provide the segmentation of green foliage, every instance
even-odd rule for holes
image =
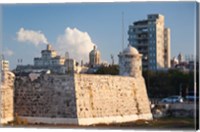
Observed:
[[[194,72],[186,73],[176,70],[169,70],[168,72],[156,71],[158,72],[148,71],[144,71],[143,74],[144,78],[145,78],[148,94],[150,98],[161,98],[174,95],[179,95],[181,90],[182,96],[185,96],[187,92],[188,91],[192,91],[194,88]]]
[[[117,65],[109,65],[108,67],[106,66],[102,66],[93,74],[104,74],[115,75],[119,75],[119,66]]]
[[[187,91],[193,91],[194,89],[194,72],[185,73],[178,70],[171,70],[167,71],[143,71],[143,76],[145,79],[146,84],[147,88],[148,96],[151,98],[162,98],[174,95],[179,95],[181,90],[181,92],[183,97],[186,96]],[[119,75],[119,66],[117,65],[109,65],[107,68],[106,66],[102,66],[93,74],[104,74],[115,75]]]

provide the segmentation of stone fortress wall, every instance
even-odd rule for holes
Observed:
[[[29,76],[22,76],[16,77],[15,84],[15,93],[14,102],[15,106],[14,108],[17,115],[23,118],[25,117],[31,121],[29,122],[33,122],[30,120],[36,120],[36,122],[44,122],[45,124],[45,119],[50,120],[48,119],[63,118],[73,118],[77,119],[76,108],[75,94],[74,83],[74,77],[69,75],[60,75],[44,74],[44,75],[37,76],[39,77],[33,79]]]
[[[3,124],[8,123],[8,122],[13,120],[14,118],[14,110],[13,106],[14,106],[13,102],[14,92],[14,82],[15,76],[12,72],[8,71],[1,71],[0,93],[0,124]]]
[[[124,122],[137,120],[138,119],[152,119],[149,103],[143,78],[125,77],[121,76],[99,75],[77,74],[71,75],[57,75],[45,74],[40,76],[34,80],[27,76],[22,77],[22,76],[16,78],[15,85],[15,111],[21,118],[26,119],[30,122],[35,123],[44,123],[73,124],[86,125],[102,123]]]
[[[86,125],[90,124],[103,123],[123,122],[132,121],[140,119],[151,119],[152,117],[149,104],[148,98],[146,93],[146,89],[144,85],[143,86],[144,82],[143,78],[138,78],[118,76],[102,75],[96,75],[76,74],[75,77],[76,100],[77,108],[77,113],[79,124]]]
[[[26,119],[30,123],[68,124],[89,125],[93,124],[123,122],[134,121],[140,119],[152,119],[152,115],[150,110],[150,106],[146,90],[144,79],[142,76],[141,63],[141,59],[142,55],[134,48],[129,45],[124,51],[119,54],[119,59],[120,75],[118,76],[105,75],[77,74],[76,73],[70,74],[52,74],[41,72],[33,72],[26,74],[16,74],[15,81],[14,80],[14,74],[8,71],[5,72],[3,84],[1,87],[1,118],[6,120],[3,122],[13,119],[15,113],[17,115],[22,119]],[[14,97],[14,103],[12,102]],[[12,111],[14,106],[14,112]],[[14,96],[13,93],[13,88],[14,90]]]

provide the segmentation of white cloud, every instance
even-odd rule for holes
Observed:
[[[13,56],[14,54],[15,53],[11,50],[7,48],[3,51],[3,53],[4,55],[9,56]]]
[[[89,53],[93,48],[94,44],[95,45],[92,41],[88,33],[87,32],[83,32],[79,30],[76,28],[68,28],[70,27],[66,28],[64,34],[58,36],[57,40],[58,50],[60,54],[64,55],[67,50],[69,53],[70,58],[74,58],[76,61],[80,62],[82,59],[84,62],[88,62],[89,58]]]
[[[41,31],[27,30],[23,28],[19,28],[21,29],[16,33],[17,35],[17,40],[20,42],[29,42],[35,45],[36,46],[38,46],[40,44],[46,44],[48,43],[47,39],[43,33]]]

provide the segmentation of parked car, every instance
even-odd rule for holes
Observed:
[[[185,98],[187,101],[198,101],[199,99],[199,97],[192,91],[188,93]]]
[[[175,95],[173,96],[172,96],[165,98],[160,101],[163,103],[182,103],[183,102],[183,98],[181,96]]]

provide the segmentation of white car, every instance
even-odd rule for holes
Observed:
[[[163,103],[182,103],[183,102],[183,98],[180,96],[172,96],[165,98],[160,101]]]

